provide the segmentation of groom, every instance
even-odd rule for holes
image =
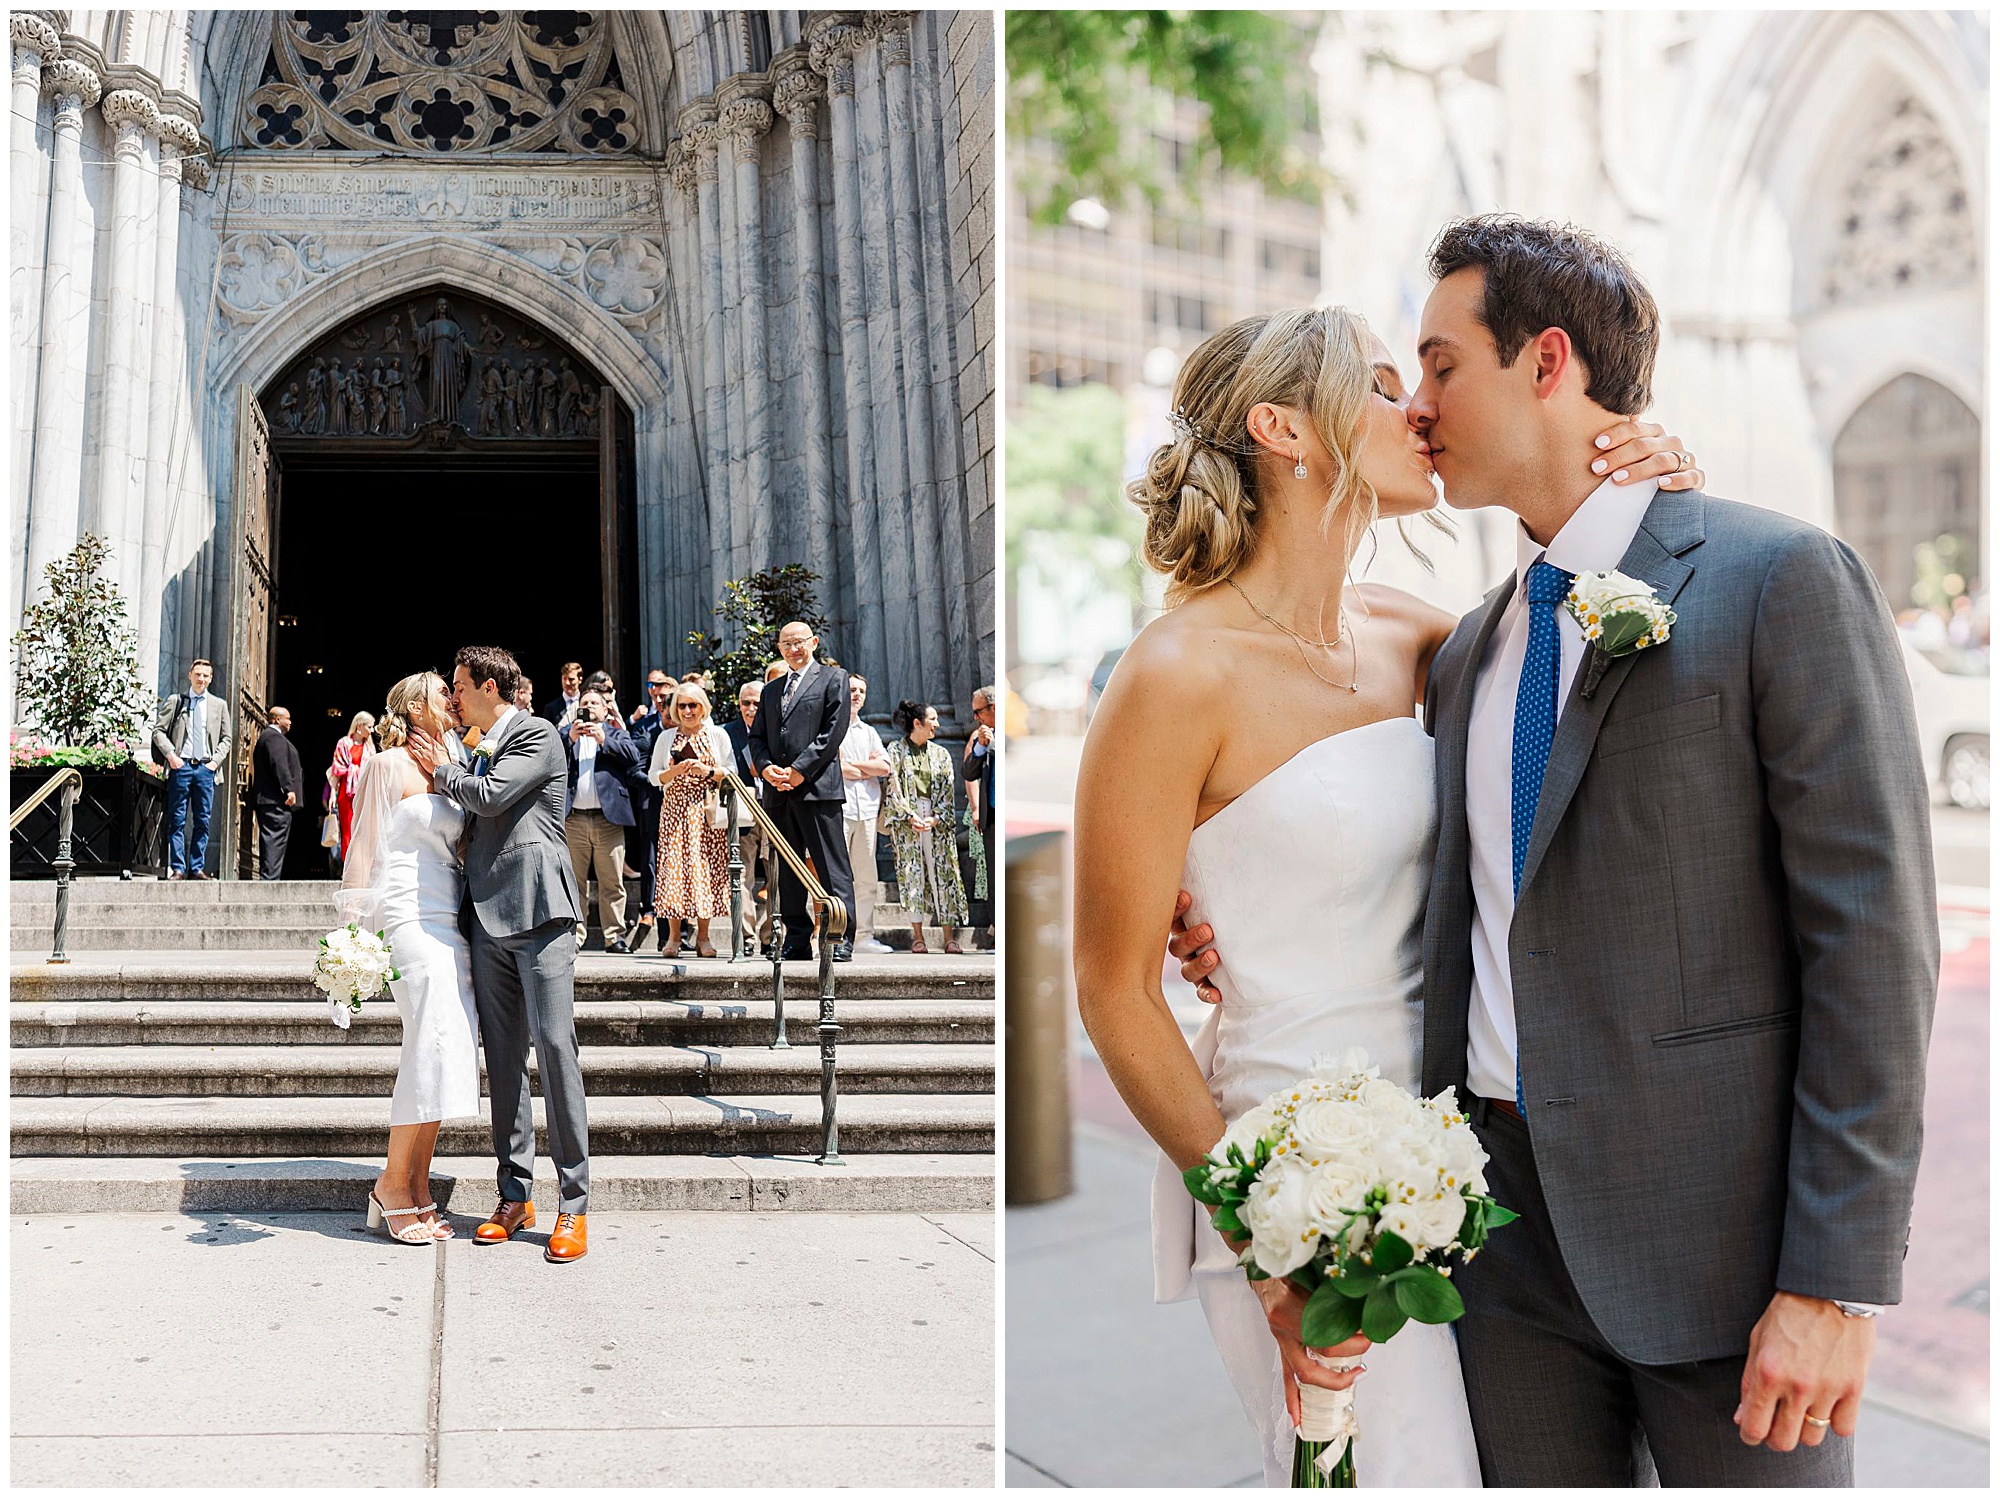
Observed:
[[[1879,1309],[1898,1300],[1920,1144],[1924,1067],[1939,957],[1926,783],[1906,676],[1880,589],[1850,548],[1802,521],[1701,495],[1573,482],[1570,456],[1607,424],[1647,407],[1659,326],[1651,295],[1615,250],[1578,231],[1499,216],[1453,224],[1434,247],[1419,350],[1424,377],[1409,406],[1454,508],[1501,506],[1516,514],[1517,571],[1458,626],[1429,669],[1425,712],[1436,743],[1438,842],[1424,940],[1424,1093],[1457,1086],[1487,1152],[1492,1195],[1522,1215],[1461,1270],[1460,1351],[1484,1478],[1489,1486],[1646,1484],[1768,1486],[1851,1486],[1853,1435]],[[1574,574],[1617,568],[1678,612],[1668,640],[1596,671],[1564,599]]]
[[[513,704],[520,671],[511,654],[497,648],[472,646],[457,652],[451,697],[461,722],[482,734],[469,768],[454,763],[439,740],[413,733],[410,752],[438,790],[470,813],[464,856],[473,984],[487,1069],[500,1200],[491,1217],[476,1230],[476,1242],[501,1243],[535,1220],[532,1196],[535,1139],[528,1073],[528,1047],[532,1036],[545,1103],[549,1147],[559,1178],[559,1216],[543,1255],[551,1263],[573,1262],[587,1252],[588,1135],[573,1013],[574,931],[581,907],[563,834],[568,764],[554,727]]]

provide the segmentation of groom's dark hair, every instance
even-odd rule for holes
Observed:
[[[1467,218],[1447,226],[1430,251],[1430,272],[1437,281],[1468,267],[1485,272],[1481,321],[1493,337],[1501,366],[1510,367],[1530,338],[1553,326],[1565,330],[1588,374],[1587,397],[1605,409],[1625,416],[1639,415],[1651,402],[1650,382],[1659,340],[1659,314],[1649,291],[1623,256],[1606,242],[1574,226],[1496,214]]]
[[[505,702],[512,702],[520,677],[520,668],[512,654],[498,647],[468,646],[457,651],[454,666],[466,668],[476,688],[488,680],[494,680],[499,697]]]

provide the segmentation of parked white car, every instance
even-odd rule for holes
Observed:
[[[1905,640],[1901,648],[1911,683],[1925,764],[1935,786],[1943,790],[1953,804],[1973,810],[1990,810],[1990,677],[1946,674]]]

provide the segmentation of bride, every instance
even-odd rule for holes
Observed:
[[[458,927],[465,878],[458,851],[466,814],[455,802],[435,792],[404,746],[413,728],[446,740],[460,755],[446,684],[437,673],[423,672],[399,680],[390,690],[378,730],[382,751],[371,758],[361,774],[352,839],[337,900],[342,920],[385,932],[400,976],[388,985],[402,1021],[403,1040],[391,1106],[387,1161],[370,1194],[369,1226],[383,1225],[398,1242],[421,1244],[455,1236],[430,1196],[430,1168],[441,1121],[480,1113],[476,1018],[468,943]]]
[[[1429,451],[1404,420],[1405,394],[1391,354],[1352,312],[1326,307],[1248,318],[1216,334],[1191,353],[1175,385],[1174,442],[1157,450],[1130,495],[1146,514],[1145,560],[1168,577],[1169,612],[1140,632],[1113,672],[1084,749],[1076,800],[1076,977],[1081,1018],[1119,1094],[1165,1155],[1154,1191],[1156,1283],[1161,1300],[1198,1295],[1230,1377],[1261,1440],[1268,1484],[1288,1485],[1300,1381],[1338,1389],[1358,1379],[1357,1477],[1367,1486],[1478,1486],[1480,1477],[1452,1329],[1413,1322],[1381,1347],[1359,1336],[1328,1352],[1367,1356],[1365,1369],[1336,1373],[1308,1360],[1299,1335],[1304,1294],[1283,1278],[1251,1283],[1179,1179],[1244,1111],[1304,1073],[1318,1054],[1361,1045],[1388,1077],[1415,1091],[1420,1078],[1420,939],[1434,838],[1432,743],[1414,714],[1430,660],[1457,620],[1401,591],[1347,581],[1350,562],[1376,519],[1424,514],[1437,503]],[[1231,955],[1212,980],[1223,998],[1190,1047],[1163,997],[1163,955],[1181,889],[1193,896],[1185,923]],[[1634,481],[1673,470],[1677,445],[1650,425],[1621,423],[1577,463],[1608,457]]]

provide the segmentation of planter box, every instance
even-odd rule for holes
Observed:
[[[75,807],[71,851],[76,876],[162,873],[164,859],[166,783],[130,762],[115,769],[83,769],[81,794]],[[34,810],[10,837],[10,877],[17,879],[54,879],[61,796],[59,792]],[[57,772],[45,769],[11,770],[11,805],[19,806]]]

